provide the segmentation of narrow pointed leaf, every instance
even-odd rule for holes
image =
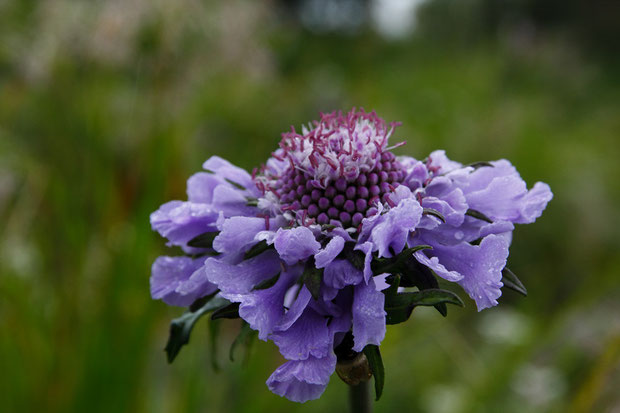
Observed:
[[[240,345],[244,345],[246,353],[245,356],[247,358],[252,342],[256,336],[257,332],[251,328],[249,324],[245,322],[243,322],[240,330],[237,336],[231,345],[229,352],[229,357],[230,361],[234,361],[234,356],[236,348]]]
[[[397,324],[408,320],[413,310],[417,306],[435,306],[442,303],[446,303],[463,306],[462,300],[454,293],[448,290],[434,289],[427,289],[418,292],[400,293],[390,296],[386,295],[385,309],[386,313],[386,324]]]
[[[219,308],[229,305],[229,301],[219,296],[214,296],[194,311],[189,311],[172,321],[170,325],[170,329],[169,338],[165,348],[167,355],[168,362],[171,364],[178,354],[183,345],[187,344],[192,330],[197,320],[204,315]]]
[[[239,313],[239,303],[232,303],[224,307],[217,309],[211,316],[211,320],[224,319],[222,318],[229,319],[235,319],[240,318]]]
[[[263,240],[251,247],[244,255],[244,260],[250,259],[257,256],[266,251],[274,247],[272,246],[274,245],[270,245],[264,240]]]
[[[505,287],[511,289],[524,296],[527,296],[527,289],[515,274],[506,266],[502,271],[502,281]]]
[[[249,197],[245,199],[247,200],[246,205],[247,206],[255,207],[258,206],[258,200],[257,198],[253,198]]]
[[[362,350],[368,360],[370,368],[374,378],[376,401],[378,401],[382,395],[385,379],[385,372],[379,348],[378,346],[369,344]]]
[[[474,218],[479,219],[485,221],[489,223],[493,223],[493,221],[484,214],[476,210],[472,209],[468,209],[465,214]]]
[[[217,232],[206,232],[197,236],[193,238],[189,241],[187,243],[188,246],[196,248],[212,248],[213,241],[215,237],[220,233],[216,231]]]
[[[423,214],[426,215],[430,215],[435,217],[442,221],[444,223],[446,222],[445,217],[438,211],[434,209],[430,208],[423,208]]]

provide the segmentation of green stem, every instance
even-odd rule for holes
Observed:
[[[353,386],[349,385],[349,397],[350,401],[351,413],[372,413],[372,404],[370,398],[369,388],[368,381],[364,381],[357,385]]]

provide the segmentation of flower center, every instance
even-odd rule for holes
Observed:
[[[312,175],[306,172],[293,168],[284,173],[276,183],[272,191],[279,197],[282,211],[290,211],[299,223],[303,225],[315,223],[357,228],[364,217],[372,216],[377,213],[376,202],[390,203],[389,194],[400,184],[407,174],[392,152],[387,151],[381,153],[377,158],[373,168],[366,172],[360,172],[356,178],[348,179],[341,177],[331,182],[322,189]]]

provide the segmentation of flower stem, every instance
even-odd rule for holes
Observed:
[[[363,381],[356,385],[349,385],[349,394],[351,413],[372,413],[372,404],[370,398],[368,381]]]

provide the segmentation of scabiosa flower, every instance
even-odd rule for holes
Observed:
[[[266,381],[271,391],[299,403],[320,397],[336,367],[348,355],[367,354],[371,369],[377,377],[378,347],[385,337],[386,325],[406,321],[416,305],[433,305],[445,316],[447,303],[461,303],[453,292],[438,289],[437,276],[461,286],[481,310],[496,305],[503,285],[523,291],[520,281],[505,267],[514,224],[535,222],[553,196],[547,184],[537,182],[530,191],[513,166],[506,160],[465,165],[449,160],[443,151],[435,151],[423,160],[395,156],[390,150],[405,143],[388,143],[396,124],[387,124],[373,112],[355,111],[322,114],[318,122],[283,134],[279,147],[261,168],[251,174],[214,155],[203,164],[204,171],[190,177],[187,188],[188,200],[167,202],[151,215],[151,226],[169,241],[168,245],[181,247],[187,256],[158,258],[152,266],[151,295],[171,305],[191,306],[189,314],[173,322],[167,350],[172,359],[188,338],[182,323],[193,323],[201,313],[216,310],[212,318],[239,316],[263,340],[273,340],[286,360]]]

